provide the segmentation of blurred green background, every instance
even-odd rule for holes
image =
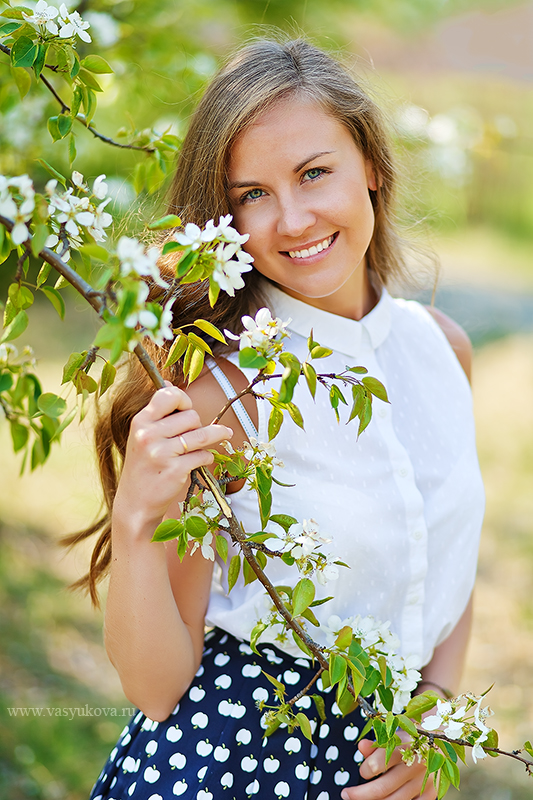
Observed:
[[[113,65],[115,75],[105,76],[94,125],[112,138],[120,128],[184,131],[190,111],[223,54],[250,35],[266,32],[271,24],[307,37],[352,62],[390,118],[403,175],[402,218],[419,251],[435,251],[441,264],[436,303],[465,326],[475,343],[474,391],[479,447],[488,500],[477,588],[474,632],[462,688],[482,692],[494,681],[491,700],[503,746],[510,749],[533,737],[533,537],[533,424],[533,157],[533,4],[501,0],[328,0],[161,0],[156,4],[134,0],[87,0],[76,7],[92,25],[93,45],[79,44],[79,53],[99,52]],[[0,634],[0,797],[10,800],[83,800],[127,718],[119,716],[36,717],[10,717],[8,707],[33,707],[122,709],[129,706],[101,644],[101,614],[92,610],[86,598],[69,594],[64,587],[87,569],[88,549],[66,555],[57,547],[60,535],[84,527],[99,512],[98,485],[91,450],[90,418],[82,427],[69,429],[44,470],[19,478],[19,462],[10,452],[9,431],[0,423]],[[5,57],[0,53],[0,173],[31,173],[41,185],[48,177],[34,161],[41,156],[68,173],[65,143],[50,144],[45,119],[56,110],[51,97],[35,85],[21,104]],[[135,195],[132,176],[139,155],[105,146],[83,130],[79,134],[76,168],[89,178],[106,172],[114,198],[115,232],[141,230],[146,216],[163,203],[164,186],[155,196]],[[35,306],[24,341],[35,346],[45,390],[58,390],[62,365],[70,352],[88,346],[96,326],[90,312],[72,296],[66,324],[60,323],[48,307]],[[519,765],[499,759],[464,770],[462,798],[491,800],[525,800],[533,791]],[[8,284],[11,264],[2,266],[0,286]],[[432,278],[429,274],[425,295],[431,295]]]

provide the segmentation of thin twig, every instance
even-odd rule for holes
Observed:
[[[321,667],[305,687],[292,698],[287,701],[288,705],[292,706],[300,699],[307,694],[307,693],[312,687],[325,670]]]
[[[109,145],[122,149],[129,149],[151,153],[155,152],[156,148],[138,145],[120,143],[102,134],[89,123],[83,115],[79,114],[74,118],[80,123],[97,138]],[[70,114],[71,108],[66,104],[46,77],[41,73],[39,77],[42,82],[51,93],[60,105],[62,113]],[[7,55],[11,57],[11,49],[0,43],[0,50]],[[45,67],[55,72],[58,71],[54,67],[46,64]]]

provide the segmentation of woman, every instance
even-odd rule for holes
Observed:
[[[300,519],[314,517],[333,540],[332,547],[350,566],[333,586],[334,599],[316,609],[320,620],[370,614],[390,623],[412,665],[421,668],[424,681],[456,692],[469,632],[472,589],[483,501],[475,448],[469,386],[470,346],[462,330],[442,314],[390,297],[384,286],[404,273],[400,243],[391,219],[395,174],[381,116],[373,103],[341,66],[306,42],[259,41],[242,49],[211,82],[191,122],[176,174],[170,210],[199,225],[229,211],[239,232],[251,234],[245,248],[255,259],[245,289],[210,309],[203,285],[184,286],[174,306],[176,325],[202,317],[239,334],[242,316],[265,306],[289,324],[291,351],[303,359],[311,327],[316,340],[334,351],[323,365],[328,373],[361,363],[386,385],[392,405],[376,401],[372,423],[358,441],[355,428],[336,424],[318,392],[315,405],[304,388],[294,396],[305,420],[305,433],[286,421],[275,443],[285,467],[283,482],[297,484],[293,490],[274,486],[272,513],[289,513]],[[264,740],[256,703],[273,701],[263,670],[283,679],[295,694],[309,682],[314,670],[285,643],[267,644],[261,660],[246,645],[260,607],[261,589],[239,583],[228,597],[225,564],[214,565],[198,552],[179,561],[174,546],[149,542],[162,518],[178,516],[192,468],[213,463],[209,450],[232,436],[236,446],[257,432],[260,441],[267,441],[265,408],[247,395],[242,408],[228,411],[220,425],[209,425],[231,392],[243,390],[247,382],[234,353],[222,359],[219,348],[217,364],[182,392],[179,373],[168,374],[169,385],[154,394],[135,364],[96,431],[104,485],[112,516],[105,521],[86,584],[95,592],[95,582],[110,569],[105,628],[106,647],[129,699],[141,709],[121,737],[93,790],[92,798],[148,798],[282,797],[409,800],[420,795],[424,766],[404,764],[397,750],[385,768],[385,754],[367,739],[355,744],[362,723],[358,710],[343,720],[326,689],[323,694],[329,714],[310,744],[300,733],[281,730]],[[240,484],[229,484],[233,509],[248,531],[261,529],[252,495]],[[277,561],[267,568],[275,583],[287,583],[293,573]],[[125,457],[118,487],[112,447]],[[431,782],[421,796],[427,800],[436,796]],[[311,702],[302,697],[301,705],[312,716]],[[204,636],[205,622],[216,627],[204,640]]]

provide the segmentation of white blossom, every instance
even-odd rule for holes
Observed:
[[[228,243],[234,243],[240,245],[244,244],[249,238],[249,234],[239,234],[237,230],[230,226],[233,218],[231,214],[229,214],[219,218],[219,222],[217,228],[217,237]]]
[[[65,4],[62,4],[59,9],[60,17],[60,23],[62,26],[59,31],[60,38],[70,38],[76,35],[85,42],[89,43],[92,41],[90,35],[85,31],[90,27],[90,23],[83,20],[77,11],[69,12]]]
[[[240,246],[236,243],[225,244],[221,242],[216,249],[215,256],[216,260],[213,275],[214,280],[219,284],[220,288],[226,292],[229,296],[233,297],[236,289],[240,289],[244,287],[244,281],[241,277],[242,273],[250,271],[252,268],[253,257],[241,250],[237,251]],[[236,255],[236,260],[232,258]]]
[[[14,225],[11,231],[11,237],[13,244],[20,245],[29,238],[29,232],[25,222],[30,219],[34,208],[34,203],[33,199],[25,199],[19,208],[13,199],[10,195],[6,195],[0,198],[0,215],[8,218],[13,221]]]
[[[193,223],[187,223],[185,227],[184,231],[176,233],[175,237],[179,244],[186,246],[190,246],[193,251],[198,249],[203,243],[212,241],[214,236],[211,237],[211,231],[209,230],[206,235],[208,237],[204,239],[204,233],[200,227]],[[210,222],[212,225],[212,220]]]
[[[317,581],[320,585],[324,586],[331,581],[337,580],[339,576],[339,571],[338,566],[333,562],[334,556],[328,555],[325,563],[323,566],[317,567],[316,576]]]
[[[196,540],[190,554],[193,555],[196,550],[200,547],[203,557],[208,560],[214,561],[215,555],[213,548],[211,544],[213,540],[213,536],[211,532],[208,531],[204,536],[200,544],[200,540]]]
[[[93,188],[92,192],[94,196],[101,200],[105,199],[107,195],[108,191],[108,185],[105,181],[106,175],[101,173],[95,180],[93,184]]]
[[[112,224],[113,218],[109,213],[105,211],[105,207],[113,200],[109,198],[97,206],[93,206],[94,220],[91,226],[89,226],[88,231],[96,242],[104,241],[106,237],[105,228]]]
[[[87,190],[88,188],[84,181],[84,176],[78,171],[74,170],[71,175],[71,179],[75,186],[83,190]]]
[[[22,15],[26,21],[26,22],[37,28],[44,28],[53,35],[58,35],[58,27],[54,20],[58,14],[58,9],[53,6],[49,6],[44,0],[39,0],[36,4],[33,15],[28,15],[23,10]]]
[[[117,245],[117,254],[121,263],[120,268],[120,272],[122,276],[127,276],[133,274],[140,276],[149,276],[159,285],[166,288],[167,284],[161,277],[157,263],[159,256],[159,250],[155,247],[151,247],[145,250],[142,244],[137,240],[126,236],[122,236]]]
[[[89,209],[90,205],[88,197],[80,198],[72,194],[73,190],[70,187],[62,196],[54,195],[50,198],[49,212],[59,224],[64,224],[66,232],[72,236],[80,236],[80,230],[79,226],[85,227],[89,227],[94,224],[94,213]]]
[[[54,194],[58,183],[57,179],[51,179],[46,183],[45,188],[45,193],[51,198]]]
[[[225,335],[236,341],[240,341],[240,349],[247,347],[251,347],[262,351],[266,351],[271,341],[282,334],[287,335],[286,328],[290,320],[284,323],[278,318],[273,318],[268,308],[262,308],[255,314],[255,319],[247,315],[241,318],[245,330],[238,337],[225,329]]]

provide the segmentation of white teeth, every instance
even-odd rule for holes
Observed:
[[[332,243],[334,239],[334,236],[331,236],[326,239],[320,243],[314,245],[307,249],[293,251],[289,251],[290,258],[305,258],[319,253],[328,248]]]

